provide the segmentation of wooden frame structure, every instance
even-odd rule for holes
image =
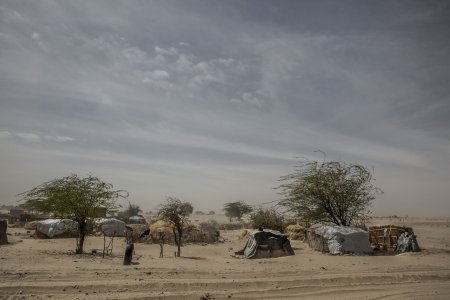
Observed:
[[[400,235],[406,232],[408,233],[408,235],[414,236],[413,230],[411,227],[392,225],[384,225],[382,226],[375,226],[369,227],[369,238],[371,245],[375,246],[377,249],[385,251],[395,251],[397,248],[397,243]]]

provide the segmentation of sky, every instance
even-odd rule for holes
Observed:
[[[153,210],[170,195],[191,202],[196,210],[221,212],[224,203],[242,200],[256,206],[279,199],[276,189],[279,177],[292,172],[300,159],[323,160],[320,150],[326,153],[326,159],[362,164],[374,170],[375,184],[385,192],[374,200],[372,210],[375,215],[450,216],[450,3],[446,1],[221,1],[217,0],[103,1],[50,1],[0,0],[0,204],[18,204],[19,194],[47,181],[75,173],[83,177],[91,174],[130,193],[129,201],[146,210]]]

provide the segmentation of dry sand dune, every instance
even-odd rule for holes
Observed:
[[[297,254],[292,257],[252,260],[232,258],[231,254],[242,247],[244,242],[238,239],[239,231],[223,232],[226,242],[212,245],[187,245],[182,248],[182,258],[174,258],[175,247],[166,245],[164,258],[159,258],[159,245],[135,244],[134,265],[122,266],[125,243],[122,239],[115,239],[113,255],[104,259],[99,255],[72,255],[75,244],[74,239],[36,240],[26,235],[23,229],[9,229],[11,245],[0,246],[0,299],[197,299],[208,294],[210,299],[450,299],[450,223],[444,219],[408,219],[401,221],[397,219],[374,219],[372,223],[383,224],[395,223],[412,226],[424,251],[420,253],[409,253],[392,256],[332,256],[310,250],[306,244],[298,241],[291,242]],[[103,248],[103,238],[89,236],[85,251]]]

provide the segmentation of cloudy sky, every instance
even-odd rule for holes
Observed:
[[[376,199],[373,209],[375,214],[450,216],[450,3],[445,1],[252,1],[36,1],[0,0],[0,204],[16,203],[18,194],[45,181],[75,173],[84,176],[90,173],[131,193],[129,200],[151,211],[169,195],[192,202],[196,210],[220,210],[226,202],[242,200],[255,205],[280,198],[274,188],[279,177],[292,171],[299,157],[322,159],[319,149],[326,152],[327,158],[361,163],[375,170],[376,184],[386,192]]]

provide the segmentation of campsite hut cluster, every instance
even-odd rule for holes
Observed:
[[[132,216],[125,219],[119,219],[115,217],[107,217],[105,212],[99,211],[96,218],[94,218],[90,224],[89,234],[103,237],[105,242],[104,248],[104,252],[111,254],[114,238],[124,238],[127,243],[163,243],[175,244],[172,227],[168,222],[159,219],[153,215],[149,215],[145,217],[141,215]],[[73,238],[78,238],[78,224],[75,220],[53,218],[52,216],[32,213],[18,207],[16,207],[7,212],[3,210],[0,219],[5,225],[5,242],[6,240],[6,227],[24,228],[31,237],[38,239]],[[219,241],[220,235],[217,222],[208,221],[197,225],[190,222],[186,225],[183,243],[213,243]],[[163,235],[164,237],[163,241],[160,240]]]
[[[407,252],[418,252],[420,249],[415,235],[411,227],[390,225],[369,227],[368,231],[355,227],[322,225],[310,227],[305,229],[298,225],[290,225],[297,229],[294,231],[288,227],[285,234],[269,229],[260,229],[252,231],[247,234],[248,238],[243,249],[234,253],[237,255],[243,255],[248,258],[262,258],[286,256],[295,254],[288,238],[304,240],[310,248],[323,253],[328,253],[332,255],[348,255],[346,254],[356,255],[393,254]],[[303,231],[303,234],[298,232]]]
[[[325,253],[336,255],[352,254],[356,255],[389,254],[420,251],[416,237],[411,227],[388,225],[370,227],[366,230],[354,227],[319,225],[306,228],[296,224],[285,228],[284,233],[268,228],[260,228],[252,230],[247,230],[245,235],[246,241],[243,248],[234,254],[250,258],[265,258],[296,255],[289,240],[302,240],[312,249]],[[142,216],[134,216],[125,221],[103,216],[94,219],[91,230],[91,234],[103,236],[104,240],[103,254],[111,254],[114,237],[124,237],[128,243],[142,242],[147,243],[174,243],[171,225],[162,220],[148,220]],[[22,210],[18,212],[14,211],[6,216],[8,221],[12,221],[11,226],[24,226],[26,230],[35,231],[31,234],[36,238],[76,238],[78,234],[78,224],[74,220],[45,218],[41,215],[35,215]],[[214,243],[220,241],[219,223],[210,221],[211,222],[198,225],[191,223],[187,224],[183,243]],[[16,219],[21,216],[28,216],[26,223]]]
[[[390,254],[406,252],[416,252],[420,251],[416,237],[411,227],[389,225],[375,226],[369,227],[367,231],[363,229],[355,227],[335,226],[319,226],[306,229],[306,239],[309,246],[313,249],[335,255],[350,254],[362,255],[367,254]]]

